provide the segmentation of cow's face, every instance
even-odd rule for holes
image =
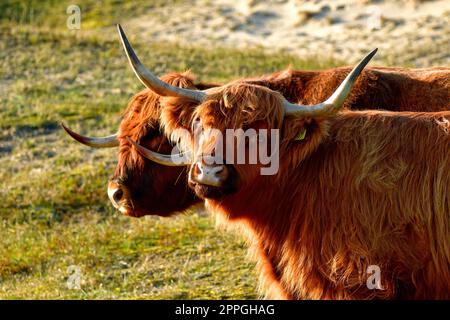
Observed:
[[[279,138],[278,133],[283,121],[284,113],[282,96],[278,93],[264,87],[241,82],[236,82],[221,88],[215,92],[210,92],[207,99],[196,108],[192,116],[193,152],[193,162],[189,171],[189,185],[200,198],[218,199],[252,185],[257,177],[261,175],[261,169],[267,167],[267,158],[263,159],[258,151],[264,149],[264,154],[278,157]],[[277,174],[277,168],[274,168],[273,174]],[[273,131],[275,136],[271,136]]]
[[[119,210],[126,215],[138,217],[146,215],[155,215],[168,216],[187,208],[200,201],[187,186],[187,173],[188,167],[184,166],[176,167],[168,167],[147,159],[140,154],[132,145],[129,139],[137,142],[148,149],[163,154],[170,154],[176,146],[169,141],[161,131],[159,121],[161,107],[160,102],[160,96],[147,89],[133,98],[125,113],[118,132],[119,147],[117,168],[113,177],[108,184],[108,195],[113,205]],[[186,88],[196,88],[188,74],[181,74],[173,73],[162,77],[164,81],[173,85]]]
[[[126,138],[131,138],[151,150],[164,153],[170,153],[173,147],[159,129],[159,115],[160,111],[159,96],[147,89],[135,96],[126,110],[118,131],[119,149],[117,166],[113,177],[108,183],[108,195],[113,205],[124,214],[137,217],[154,214],[165,216],[184,209],[196,202],[196,198],[186,187],[186,167],[170,168],[148,160],[141,156]],[[177,74],[171,74],[163,77],[164,80],[175,85],[188,86],[193,86],[191,79],[185,76]]]
[[[186,209],[197,201],[193,193],[186,188],[186,167],[180,167],[172,168],[164,166],[146,159],[140,155],[127,139],[131,123],[124,120],[119,131],[119,143],[118,161],[114,176],[108,183],[108,195],[113,205],[125,215],[138,217],[146,215],[155,215],[168,216],[178,211]],[[149,124],[139,132],[140,138],[132,137],[142,145],[149,149],[170,154],[173,147],[169,142],[160,132],[156,121],[156,125]]]
[[[135,96],[130,102],[125,112],[117,134],[104,138],[91,138],[82,136],[64,127],[67,132],[76,140],[92,147],[119,147],[117,167],[113,176],[108,185],[108,195],[113,205],[124,214],[137,217],[148,215],[156,215],[167,216],[183,210],[200,201],[187,186],[187,166],[175,167],[168,167],[147,159],[140,154],[130,143],[130,139],[137,141],[150,150],[166,154],[170,154],[174,147],[161,131],[159,120],[161,107],[160,102],[161,97],[147,88]],[[196,88],[189,73],[172,73],[161,77],[166,82],[179,87]],[[214,86],[214,85],[197,84],[202,89]]]

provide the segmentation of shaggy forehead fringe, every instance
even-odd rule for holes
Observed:
[[[209,95],[206,101],[199,105],[192,114],[191,123],[198,117],[207,123],[214,119],[214,126],[219,129],[235,128],[239,128],[258,121],[265,121],[269,128],[281,128],[284,116],[283,101],[282,95],[265,87],[240,81],[236,81],[219,88]]]
[[[161,110],[160,99],[161,97],[149,89],[145,89],[133,97],[130,101],[123,115],[124,120],[120,126],[124,129],[128,129],[135,128],[140,129],[144,126],[148,125],[152,125],[156,126],[159,120]],[[193,77],[191,71],[189,70],[183,73],[172,72],[161,77],[162,80],[170,84],[184,88],[194,88]]]

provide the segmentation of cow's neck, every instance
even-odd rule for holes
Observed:
[[[282,283],[282,270],[279,269],[282,262],[282,254],[281,250],[286,239],[290,227],[289,218],[292,208],[288,201],[281,202],[274,206],[272,201],[266,199],[281,199],[286,198],[281,189],[278,194],[268,195],[251,192],[245,192],[239,193],[243,196],[234,196],[226,198],[220,201],[208,200],[206,202],[207,207],[216,217],[220,221],[225,221],[227,226],[236,227],[239,231],[243,231],[250,245],[250,252],[255,256],[259,271],[261,285],[264,289],[266,297],[273,299],[290,299],[294,298],[285,287]],[[260,190],[271,190],[260,185]]]

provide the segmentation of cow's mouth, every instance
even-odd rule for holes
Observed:
[[[123,200],[125,201],[122,201],[118,204],[113,206],[117,209],[117,210],[121,212],[123,215],[131,217],[141,217],[145,215],[146,214],[142,212],[136,208],[135,208],[133,204],[132,205],[129,201]]]
[[[122,207],[118,210],[123,214],[127,216],[132,217],[138,218],[142,217],[146,215],[146,213],[140,210],[133,209],[128,207]]]
[[[203,199],[219,199],[226,195],[227,193],[225,189],[221,187],[216,186],[212,186],[198,183],[197,182],[189,181],[189,187],[194,191],[197,196]]]

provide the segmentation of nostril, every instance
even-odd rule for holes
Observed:
[[[198,175],[202,174],[202,171],[201,164],[197,162],[195,166],[195,173]]]
[[[120,202],[120,200],[121,200],[123,196],[123,192],[120,188],[116,190],[113,195],[113,198],[116,203]]]

